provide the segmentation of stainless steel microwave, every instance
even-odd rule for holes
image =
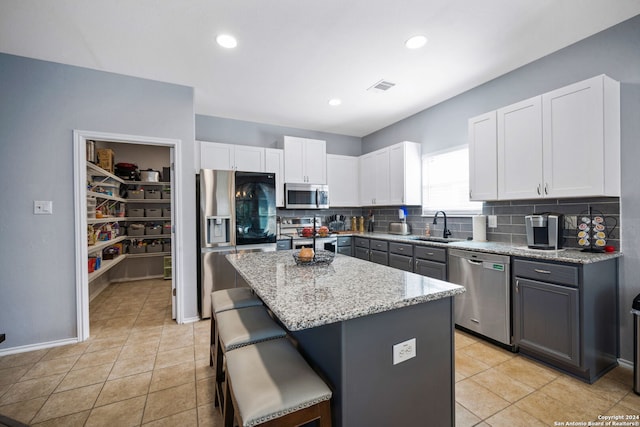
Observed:
[[[285,183],[285,207],[289,209],[324,209],[329,208],[329,190],[327,185],[317,184],[289,183]]]

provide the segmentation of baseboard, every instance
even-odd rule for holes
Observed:
[[[159,274],[161,275],[153,275],[142,277],[130,278],[126,278],[114,279],[109,282],[111,283],[132,282],[136,281],[154,279],[164,279],[164,274]]]
[[[618,361],[619,365],[632,369],[634,368],[634,364],[633,362],[622,359],[619,358]]]
[[[199,316],[194,317],[188,318],[183,319],[183,323],[193,323],[197,322],[201,320]]]
[[[78,338],[68,338],[70,339],[59,340],[42,343],[33,344],[22,346],[3,349],[0,349],[0,357],[8,355],[27,352],[45,349],[62,346],[64,345],[75,344],[80,342]]]

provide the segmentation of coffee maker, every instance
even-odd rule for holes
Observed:
[[[543,213],[539,214],[534,214],[525,216],[525,222],[528,248],[537,249],[549,250],[562,248],[563,241],[564,217],[562,214],[554,213]]]

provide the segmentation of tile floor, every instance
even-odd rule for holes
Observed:
[[[83,343],[0,357],[0,413],[34,426],[222,426],[222,419],[213,408],[213,385],[208,353],[209,337],[209,321],[178,325],[171,319],[170,283],[161,279],[111,285],[92,302],[90,308],[92,338]],[[552,426],[557,422],[597,420],[598,415],[640,415],[640,398],[631,391],[632,370],[620,366],[592,385],[589,385],[460,332],[456,332],[456,426]]]

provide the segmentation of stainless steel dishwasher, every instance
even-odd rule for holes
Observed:
[[[510,286],[510,257],[492,254],[450,249],[448,257],[449,281],[466,287],[466,292],[456,296],[454,301],[455,313],[454,318],[457,325],[508,346],[512,346],[511,321]]]

